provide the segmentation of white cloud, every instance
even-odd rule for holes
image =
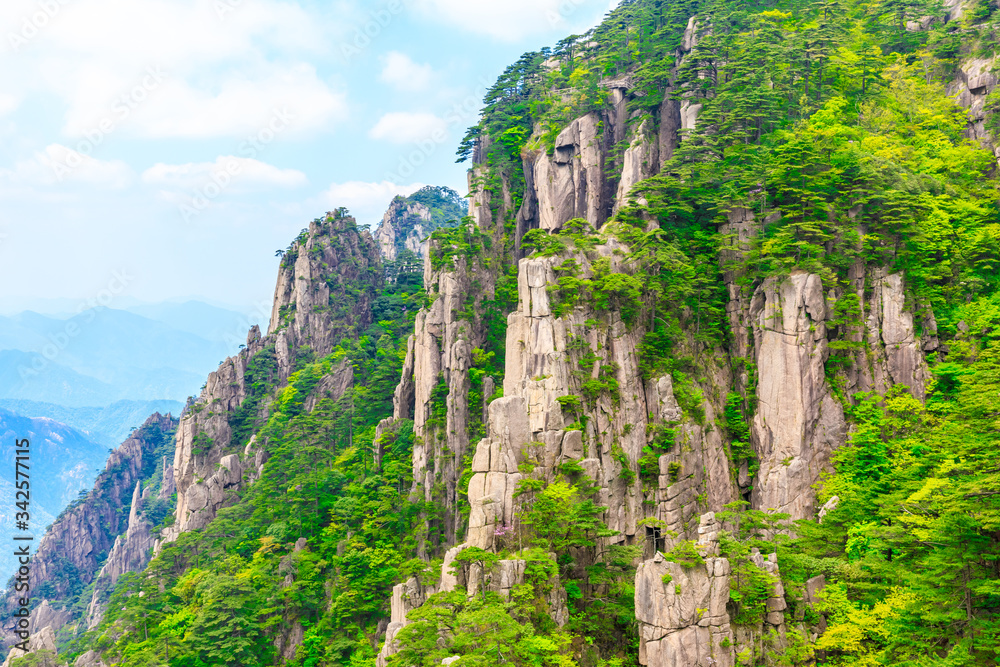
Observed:
[[[408,196],[426,184],[416,183],[405,185],[396,184],[389,181],[373,182],[350,181],[343,183],[333,183],[323,194],[323,202],[330,210],[342,206],[347,208],[360,224],[370,224],[374,226],[382,217],[389,204],[396,195]]]
[[[301,64],[292,67],[274,70],[254,81],[234,77],[222,83],[217,93],[197,88],[182,80],[166,81],[156,104],[140,107],[134,114],[135,133],[150,137],[187,137],[240,136],[258,133],[271,125],[277,115],[282,131],[294,133],[328,127],[330,123],[346,118],[347,104],[345,94],[331,90],[319,80],[312,65]]]
[[[407,143],[430,138],[437,142],[441,141],[447,130],[447,124],[445,120],[431,113],[395,112],[390,112],[381,117],[369,132],[369,136],[374,139],[389,141],[395,143]]]
[[[175,164],[158,163],[143,172],[142,179],[145,183],[173,189],[189,189],[203,185],[216,174],[228,174],[234,183],[241,184],[268,185],[280,187],[300,187],[309,181],[303,172],[293,169],[283,169],[254,159],[232,156],[220,156],[213,162]]]
[[[481,0],[474,2],[467,0],[414,0],[414,6],[428,17],[434,19],[443,18],[461,29],[478,34],[486,34],[499,40],[513,42],[531,35],[553,30],[565,30],[567,26],[580,24],[587,25],[592,22],[595,9],[604,10],[606,0]]]
[[[417,92],[427,89],[433,76],[433,68],[428,64],[417,64],[407,55],[397,51],[391,51],[380,58],[383,68],[379,79],[402,91]]]
[[[50,0],[55,9],[42,27],[28,31],[31,37],[17,48],[18,66],[0,70],[0,88],[10,95],[43,94],[60,98],[66,107],[62,131],[67,137],[79,138],[108,118],[121,124],[125,133],[147,137],[198,137],[235,136],[258,129],[276,105],[288,106],[297,116],[296,131],[326,128],[346,115],[346,96],[318,76],[308,61],[329,56],[332,29],[295,3],[262,0]],[[41,6],[33,0],[5,0],[0,11],[0,35],[19,34]],[[164,73],[151,87],[150,70]]]
[[[18,98],[14,96],[0,93],[0,115],[3,115],[17,108],[20,102]]]
[[[106,161],[93,158],[60,144],[51,144],[42,151],[36,152],[32,158],[18,162],[13,170],[0,170],[0,176],[13,183],[25,186],[54,186],[66,183],[78,183],[112,189],[121,189],[127,187],[134,179],[134,175],[130,167],[124,162],[117,160]]]

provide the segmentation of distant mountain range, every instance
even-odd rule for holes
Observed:
[[[28,437],[31,441],[32,526],[39,538],[47,525],[85,489],[91,487],[110,450],[116,447],[153,412],[180,414],[187,396],[197,394],[206,376],[225,358],[237,352],[251,323],[242,313],[194,301],[189,302],[135,305],[123,310],[96,308],[67,317],[27,311],[11,316],[0,316],[0,460],[0,540],[9,545],[12,521],[15,439]],[[4,581],[12,570],[9,549],[0,554],[0,576]]]
[[[68,504],[77,498],[80,492],[90,487],[108,456],[108,447],[94,441],[78,430],[50,419],[25,417],[0,409],[0,521],[0,540],[5,545],[10,545],[14,529],[14,473],[16,441],[25,438],[30,440],[30,527],[36,539],[31,548],[36,547],[45,529]],[[0,551],[0,576],[5,580],[13,570],[14,559],[9,548]]]
[[[89,439],[107,448],[117,447],[129,434],[132,429],[139,426],[154,412],[179,416],[184,404],[179,401],[167,400],[145,401],[118,401],[104,407],[69,407],[48,403],[15,399],[0,399],[0,408],[25,417],[51,419],[79,430]]]
[[[0,317],[0,399],[24,400],[71,407],[108,406],[119,401],[182,400],[197,392],[207,373],[216,368],[220,361],[237,351],[250,323],[243,314],[202,303],[190,302],[132,306],[130,310],[94,309],[63,319],[28,311],[10,317]]]

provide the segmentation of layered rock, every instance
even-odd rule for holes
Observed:
[[[132,498],[127,531],[117,536],[114,544],[96,579],[94,590],[87,612],[86,624],[89,630],[95,628],[103,617],[106,607],[106,597],[121,575],[125,573],[141,571],[150,560],[155,538],[151,533],[152,523],[140,514],[140,504],[142,500],[152,498],[152,488],[147,488],[145,493],[140,493],[141,483],[137,481]]]
[[[339,210],[311,223],[283,256],[277,280],[268,335],[262,336],[257,326],[251,327],[245,347],[210,374],[201,394],[187,410],[179,425],[173,473],[177,490],[176,523],[163,531],[160,545],[175,540],[183,532],[203,528],[247,483],[246,475],[258,476],[265,457],[263,448],[235,440],[233,424],[239,419],[252,420],[258,417],[256,403],[245,405],[253,392],[250,374],[266,375],[255,379],[279,384],[287,380],[300,361],[327,354],[342,337],[366,328],[371,322],[371,306],[384,281],[377,244],[368,231],[359,231],[354,219]],[[311,398],[313,402],[332,395],[342,395],[352,381],[350,371],[342,368],[324,381]]]
[[[422,258],[427,255],[428,239],[430,233],[442,226],[454,226],[464,214],[464,202],[456,192],[447,187],[433,186],[425,186],[412,195],[405,197],[398,194],[393,200],[373,234],[374,239],[378,243],[382,259],[388,262],[397,260],[404,249]]]
[[[955,80],[948,87],[948,94],[956,98],[958,103],[968,109],[968,123],[966,133],[969,138],[976,140],[1000,159],[1000,146],[987,128],[987,119],[990,113],[987,107],[987,96],[997,87],[998,79],[994,71],[995,58],[987,58],[973,57],[960,64]],[[961,14],[962,4],[957,2],[952,11]]]
[[[924,356],[925,351],[936,349],[936,324],[932,313],[927,308],[924,322],[928,340],[924,341],[916,334],[913,313],[906,308],[906,295],[903,275],[899,273],[890,274],[884,267],[865,267],[859,264],[852,268],[850,276],[858,300],[863,306],[864,332],[852,332],[854,341],[864,343],[856,354],[854,366],[849,373],[849,386],[852,391],[874,391],[883,395],[895,384],[905,386],[916,399],[923,400],[931,375]]]
[[[833,450],[844,442],[847,431],[842,405],[834,396],[826,379],[825,363],[829,354],[826,335],[826,300],[819,275],[795,272],[785,280],[769,278],[755,292],[749,311],[754,340],[754,351],[758,374],[757,409],[752,422],[751,437],[760,462],[760,472],[751,497],[754,507],[790,513],[792,520],[814,516],[815,493],[813,489]]]
[[[51,627],[46,626],[29,638],[26,651],[16,647],[12,647],[1,667],[9,667],[14,659],[21,658],[33,653],[35,667],[57,667],[59,663],[57,659],[57,651],[54,632]]]
[[[449,592],[466,585],[465,579],[461,577],[461,571],[457,574],[453,572],[455,557],[469,545],[462,544],[449,549],[445,554],[438,581],[424,585],[417,577],[412,577],[405,582],[394,586],[390,606],[390,621],[385,633],[385,641],[376,659],[376,667],[386,667],[388,657],[398,652],[398,646],[394,640],[399,631],[409,623],[408,616],[409,612],[421,606],[432,595],[439,592]]]
[[[32,559],[29,584],[32,590],[39,590],[44,585],[50,599],[41,605],[37,613],[42,615],[44,606],[54,613],[47,623],[54,631],[72,619],[63,609],[70,595],[93,581],[106,557],[120,536],[126,533],[131,522],[125,522],[119,509],[128,505],[140,481],[153,473],[161,462],[153,453],[164,437],[171,437],[178,424],[170,415],[153,415],[124,442],[110,454],[104,471],[98,476],[93,489],[82,502],[70,507],[46,530]],[[2,599],[2,610],[5,617],[16,607],[17,595],[9,588]],[[36,616],[36,626],[43,622]]]
[[[497,245],[502,244],[503,232],[492,224],[493,197],[480,188],[474,188],[469,207],[471,222],[467,234],[475,234],[476,253],[472,257],[450,253],[448,248],[430,248],[431,259],[424,266],[424,285],[432,302],[416,314],[414,333],[408,340],[402,375],[394,395],[394,419],[413,418],[415,440],[413,455],[413,491],[427,500],[440,503],[445,509],[438,526],[436,518],[431,529],[444,537],[441,544],[419,543],[420,555],[426,555],[429,550],[441,552],[459,539],[462,528],[462,499],[466,490],[459,487],[463,460],[469,451],[469,431],[480,415],[470,413],[468,404],[473,350],[485,346],[486,328],[483,324],[484,301],[493,298],[497,277]]]
[[[733,649],[734,636],[727,607],[730,595],[730,564],[727,558],[718,556],[718,525],[710,512],[700,519],[698,548],[706,555],[703,563],[690,568],[668,561],[659,553],[639,566],[636,573],[635,606],[640,636],[639,663],[651,667],[733,667],[735,662]]]
[[[383,279],[377,243],[367,231],[359,232],[353,218],[338,211],[322,219],[316,219],[284,255],[277,278],[268,333],[269,342],[274,344],[280,379],[286,379],[295,365],[297,356],[305,346],[315,354],[326,354],[344,336],[364,330],[371,322],[371,304],[378,295]]]

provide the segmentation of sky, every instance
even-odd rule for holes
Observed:
[[[426,184],[449,186],[466,195],[466,164],[455,164],[455,149],[468,126],[474,123],[486,88],[523,52],[540,48],[595,25],[618,0],[414,0],[358,1],[264,0],[2,0],[0,14],[0,312],[74,310],[86,304],[115,307],[195,297],[267,316],[277,271],[276,249],[284,248],[310,220],[343,205],[363,224],[376,225],[394,194],[407,194]]]

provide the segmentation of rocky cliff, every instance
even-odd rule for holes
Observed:
[[[151,545],[150,528],[161,521],[170,504],[172,471],[165,458],[173,453],[173,440],[178,421],[169,415],[164,416],[156,413],[110,454],[104,469],[87,495],[66,509],[45,532],[31,561],[30,586],[38,606],[33,609],[31,620],[32,632],[39,632],[47,627],[56,633],[65,625],[80,621],[69,610],[79,596],[89,585],[107,574],[116,578],[123,572],[140,570],[148,561]],[[6,619],[16,606],[16,594],[8,588],[0,604]],[[159,493],[163,511],[153,505],[151,493]],[[147,493],[143,496],[139,491],[141,484],[146,484]],[[151,519],[146,514],[160,513]]]
[[[236,619],[244,658],[219,653],[212,634],[186,636],[188,656],[232,662],[266,654],[273,664],[374,662],[381,667],[495,658],[481,647],[592,665],[618,660],[652,666],[808,664],[827,621],[819,604],[824,574],[897,553],[882,543],[900,522],[869,523],[874,505],[861,505],[830,549],[852,549],[844,560],[786,559],[788,540],[836,520],[836,497],[819,508],[835,460],[862,426],[885,432],[885,422],[861,424],[860,411],[904,405],[892,426],[908,433],[940,388],[931,367],[946,350],[938,326],[949,318],[954,348],[975,357],[954,304],[972,299],[988,280],[968,266],[992,266],[987,240],[967,253],[973,260],[921,253],[939,242],[930,220],[983,226],[993,213],[962,172],[952,179],[935,151],[911,158],[930,143],[979,165],[961,133],[989,145],[990,61],[968,57],[954,64],[950,90],[970,108],[967,125],[911,144],[891,144],[904,117],[909,134],[959,118],[913,63],[883,61],[882,97],[843,101],[858,91],[799,90],[815,70],[786,76],[785,54],[768,51],[779,39],[798,39],[782,11],[720,20],[720,6],[624,2],[601,27],[512,64],[489,93],[483,117],[462,143],[470,168],[468,214],[460,225],[436,229],[426,246],[422,291],[391,293],[384,268],[426,237],[430,205],[397,198],[373,238],[339,210],[305,229],[282,257],[269,332],[251,330],[245,349],[219,367],[179,423],[173,470],[177,488],[176,515],[156,548],[205,528],[199,547],[226,564],[199,564],[181,573],[158,570],[149,596],[184,595],[187,614]],[[151,533],[134,510],[90,597],[90,621],[100,620],[103,590],[138,562]],[[155,656],[177,638],[172,625],[140,640],[131,599],[114,621]],[[944,17],[915,20],[892,47],[904,49],[935,21],[958,20],[962,6],[951,6]],[[875,446],[862,484],[883,487],[890,453]],[[268,497],[216,521],[219,511],[256,492]],[[130,485],[132,508],[144,504],[144,486]],[[923,457],[923,443],[907,443],[901,456]],[[940,479],[920,488],[926,495],[951,483]],[[973,621],[971,588],[961,617]],[[331,407],[349,393],[349,413]],[[234,531],[229,517],[241,515],[248,525]],[[964,474],[948,462],[945,477]]]
[[[455,226],[464,215],[465,206],[461,196],[450,188],[439,186],[426,186],[409,196],[396,195],[373,234],[379,246],[381,257],[388,264],[405,258],[405,250],[419,258],[426,256],[428,236],[438,228]]]
[[[206,527],[221,507],[234,503],[244,485],[259,476],[267,455],[265,449],[251,437],[266,409],[265,401],[275,385],[283,383],[299,365],[330,352],[334,344],[349,333],[362,330],[372,321],[371,307],[383,279],[376,242],[367,231],[359,231],[354,219],[339,210],[312,222],[283,254],[276,285],[268,333],[263,337],[256,326],[250,329],[245,347],[210,374],[201,395],[187,408],[178,428],[174,467],[177,492],[176,522],[163,531],[160,545],[174,540],[183,532]],[[350,371],[336,384],[341,394],[350,383]]]
[[[692,315],[674,353],[694,361],[682,408],[675,395],[675,373],[648,374],[641,366],[651,315],[625,322],[621,311],[567,295],[565,285],[593,284],[607,275],[635,276],[640,269],[609,219],[626,209],[648,221],[647,231],[659,227],[647,211],[641,181],[656,176],[698,124],[701,103],[690,84],[668,85],[654,113],[634,110],[637,99],[648,109],[648,92],[628,75],[599,81],[606,94],[604,108],[568,121],[545,148],[539,126],[507,170],[486,165],[492,139],[480,134],[472,154],[470,215],[480,236],[495,239],[505,224],[516,233],[516,247],[484,252],[517,265],[517,304],[507,315],[502,397],[491,402],[480,419],[467,401],[472,349],[484,346],[481,334],[458,314],[470,284],[495,287],[503,273],[474,260],[429,269],[426,282],[437,287],[441,297],[419,315],[396,398],[396,419],[412,415],[426,447],[414,455],[414,477],[430,499],[434,484],[445,484],[441,500],[456,519],[447,527],[441,549],[464,538],[466,545],[500,551],[497,537],[518,523],[524,504],[517,496],[523,479],[553,481],[571,465],[593,480],[612,543],[642,545],[645,556],[635,578],[636,614],[641,631],[639,661],[645,665],[733,665],[744,648],[762,655],[761,642],[773,631],[784,638],[786,602],[774,556],[754,555],[753,566],[775,579],[763,626],[732,627],[728,560],[719,556],[717,511],[744,497],[753,509],[787,514],[792,520],[816,518],[816,487],[849,434],[845,410],[859,391],[883,394],[898,385],[922,401],[931,378],[926,358],[938,348],[935,317],[928,303],[915,303],[903,272],[887,264],[857,258],[843,284],[799,268],[774,277],[753,277],[740,267],[755,239],[783,218],[780,211],[731,207],[718,230],[729,240],[716,257],[726,291],[725,316],[730,334],[721,346],[700,342]],[[985,60],[965,62],[952,88],[971,111],[968,136],[991,143],[983,127],[983,99],[997,82]],[[709,30],[692,15],[674,56],[671,83],[698,61],[685,62]],[[728,396],[744,397],[750,454],[736,453],[733,434],[724,427]],[[705,561],[692,573],[660,555],[684,541],[696,541]],[[458,519],[464,500],[453,488],[461,458],[470,455],[469,514],[465,533]],[[584,232],[585,243],[521,247],[534,228],[555,236]],[[427,596],[396,591],[409,601],[405,610],[393,600],[393,624],[405,624],[405,612]],[[486,437],[477,444],[468,440],[469,425],[481,419]],[[859,305],[851,324],[838,311],[846,300]],[[431,425],[439,382],[445,408]],[[388,640],[380,659],[384,663],[396,648]],[[831,366],[831,346],[845,361]],[[853,219],[863,214],[858,206],[844,213]]]

